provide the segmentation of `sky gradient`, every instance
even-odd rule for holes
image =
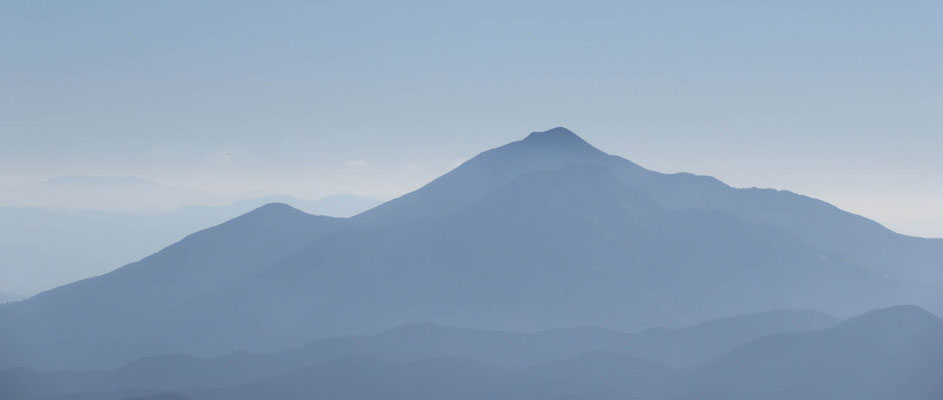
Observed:
[[[662,172],[684,171],[714,176],[734,186],[786,189],[826,200],[844,209],[870,217],[904,234],[943,237],[943,53],[941,49],[943,10],[938,2],[719,2],[708,6],[699,2],[401,2],[382,4],[351,2],[65,2],[11,1],[0,4],[0,191],[62,176],[130,176],[205,193],[234,196],[246,193],[286,193],[309,199],[340,192],[389,198],[411,191],[479,152],[554,126],[566,126],[600,149]]]

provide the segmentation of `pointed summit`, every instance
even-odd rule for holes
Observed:
[[[543,132],[533,132],[520,142],[531,145],[550,146],[564,148],[564,147],[590,149],[600,151],[570,130],[564,127],[557,127]]]
[[[373,221],[369,223],[412,220],[420,216],[424,219],[446,215],[474,201],[519,176],[533,172],[557,170],[574,164],[607,165],[608,155],[590,144],[568,129],[558,127],[542,132],[532,132],[527,137],[481,153],[444,175],[415,191],[354,217],[360,221]]]
[[[579,139],[579,136],[570,130],[564,127],[557,127],[541,132],[532,132],[526,139],[541,137],[555,136],[558,137],[570,137]]]

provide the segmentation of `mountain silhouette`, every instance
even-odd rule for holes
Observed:
[[[366,399],[373,398],[396,399],[544,399],[584,393],[589,398],[627,398],[652,395],[671,377],[671,370],[647,361],[620,355],[593,353],[571,359],[528,368],[510,369],[491,366],[460,358],[441,358],[418,361],[406,364],[392,364],[368,358],[347,358],[235,387],[215,390],[194,390],[192,395],[202,399],[257,399],[262,398],[305,399],[314,396],[336,399]]]
[[[711,177],[658,173],[598,150],[565,128],[557,128],[484,152],[418,190],[347,219],[313,217],[283,205],[268,205],[219,226],[196,233],[156,254],[108,274],[48,291],[24,302],[0,305],[0,342],[13,344],[0,349],[0,365],[48,368],[114,367],[144,356],[175,353],[209,356],[241,350],[275,352],[330,336],[383,331],[407,322],[430,321],[438,324],[502,330],[541,330],[565,326],[596,326],[627,331],[657,326],[676,327],[714,318],[786,308],[812,308],[843,317],[894,304],[911,303],[939,311],[943,302],[943,241],[902,236],[864,218],[840,210],[824,202],[784,191],[732,188]]]
[[[413,192],[387,202],[356,217],[357,222],[374,224],[418,220],[444,216],[472,203],[476,200],[521,175],[537,171],[555,170],[568,165],[579,164],[593,164],[608,156],[565,128],[558,127],[545,132],[533,132],[524,139],[481,153],[448,173]]]
[[[196,387],[215,388],[235,386],[348,357],[365,357],[389,363],[408,363],[431,359],[456,358],[503,368],[522,368],[547,364],[548,372],[561,362],[575,358],[589,364],[591,360],[606,361],[608,356],[629,357],[668,367],[683,367],[705,363],[736,348],[768,335],[826,328],[837,324],[836,318],[811,310],[779,310],[770,312],[717,319],[678,329],[657,328],[634,333],[626,333],[591,327],[564,328],[532,333],[490,331],[477,329],[446,327],[425,323],[404,325],[376,335],[325,338],[301,347],[271,354],[235,353],[209,358],[204,358],[175,354],[143,358],[112,370],[77,372],[42,372],[20,369],[0,371],[0,393],[12,398],[42,398],[73,393],[120,393],[133,390],[178,391]]]
[[[277,202],[287,204],[311,214],[340,217],[349,217],[382,203],[375,199],[350,195],[334,195],[315,200],[305,200],[283,195],[241,200],[224,206],[187,206],[168,212],[81,210],[60,210],[35,207],[12,207],[0,206],[0,252],[4,255],[3,274],[0,284],[0,291],[14,290],[23,298],[63,284],[109,272],[131,261],[138,260],[202,228],[219,224],[266,204]]]
[[[873,311],[846,321],[832,328],[816,331],[774,335],[744,346],[685,378],[685,394],[680,398],[773,399],[888,399],[938,399],[943,397],[943,320],[924,310],[913,306],[898,306]]]
[[[148,257],[107,274],[83,280],[42,293],[22,302],[5,304],[0,313],[14,323],[0,325],[5,345],[0,352],[5,361],[10,357],[59,357],[71,353],[78,357],[105,360],[117,349],[134,358],[151,353],[152,346],[142,340],[160,341],[162,337],[173,337],[175,330],[185,329],[200,337],[199,330],[210,329],[218,331],[199,340],[207,342],[225,341],[232,336],[231,326],[220,325],[200,314],[214,315],[233,306],[214,302],[216,294],[228,292],[241,285],[261,268],[338,226],[344,220],[306,214],[283,204],[269,204],[222,224],[196,233]],[[31,343],[59,343],[64,346],[32,347]],[[77,347],[68,343],[87,343]]]
[[[397,399],[611,399],[642,398],[658,400],[681,399],[893,399],[924,400],[939,399],[943,390],[943,320],[915,306],[896,306],[866,313],[829,327],[804,331],[775,333],[746,343],[721,356],[688,367],[671,368],[634,356],[604,351],[590,351],[576,356],[532,364],[512,366],[494,364],[459,356],[431,356],[418,360],[395,360],[363,354],[343,356],[231,385],[200,385],[172,390],[194,400],[231,399],[307,399],[311,398],[356,399],[390,398]],[[61,400],[94,399],[124,399],[130,389],[115,391],[68,393],[54,397]],[[690,328],[692,333],[714,330],[736,333],[739,325],[721,320]],[[426,325],[406,327],[395,335],[434,335],[443,330]],[[474,345],[481,332],[465,331],[466,335],[457,340],[467,348]],[[592,330],[575,329],[566,334],[586,340],[599,335]],[[239,373],[238,364],[230,362],[230,373]],[[150,389],[151,394],[167,393],[166,389]],[[767,318],[743,317],[759,322]],[[774,318],[790,318],[789,313]]]

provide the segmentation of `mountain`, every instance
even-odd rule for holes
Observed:
[[[390,364],[370,359],[343,359],[232,388],[187,392],[198,399],[257,399],[261,398],[304,399],[314,396],[335,399],[364,399],[373,398],[396,399],[549,399],[582,394],[590,398],[628,398],[653,394],[671,375],[671,370],[650,362],[624,356],[605,354],[591,354],[568,360],[523,369],[505,369],[456,358],[432,359],[403,364]]]
[[[650,394],[659,389],[671,376],[672,370],[651,362],[623,355],[600,353],[592,353],[569,359],[524,368],[504,368],[459,358],[435,358],[400,364],[367,357],[343,357],[326,363],[311,365],[291,371],[232,386],[215,388],[209,387],[181,389],[174,392],[138,390],[122,390],[114,392],[90,392],[66,394],[54,397],[61,400],[92,399],[100,400],[129,398],[132,393],[143,398],[152,392],[155,396],[181,393],[189,399],[302,399],[319,398],[342,399],[477,399],[481,398],[514,399],[552,398],[577,393],[600,395]]]
[[[565,128],[555,128],[545,132],[534,132],[524,139],[482,153],[417,190],[383,204],[358,216],[357,220],[375,224],[425,219],[446,216],[464,207],[472,204],[483,196],[508,183],[515,178],[532,172],[555,170],[568,165],[596,164],[610,157]]]
[[[266,204],[275,203],[283,203],[310,214],[345,218],[353,216],[382,204],[382,201],[372,197],[347,194],[335,194],[312,200],[301,199],[288,195],[274,195],[238,201],[225,208],[232,210],[243,210],[232,215],[236,216]],[[198,213],[204,210],[211,210],[215,207],[200,206],[202,207],[191,207],[185,208],[194,213]]]
[[[347,217],[378,205],[379,201],[371,198],[349,195],[335,195],[311,201],[285,196],[273,196],[243,200],[224,206],[190,206],[167,212],[154,213],[82,210],[54,210],[32,207],[0,207],[0,253],[5,254],[0,267],[0,289],[32,294],[81,279],[106,273],[120,266],[142,258],[172,243],[197,230],[218,224],[269,203],[278,202],[289,204],[311,214],[339,217]]]
[[[943,320],[915,306],[897,306],[869,312],[824,329],[773,334],[740,346],[724,355],[695,366],[673,369],[631,355],[593,351],[573,357],[530,365],[502,366],[460,357],[433,357],[415,361],[393,361],[369,356],[345,356],[225,387],[192,387],[174,390],[194,400],[228,399],[299,399],[316,398],[347,399],[389,398],[396,399],[607,399],[643,398],[656,400],[683,399],[888,399],[921,400],[940,399],[943,391]],[[120,399],[128,391],[65,394],[57,399]],[[710,330],[725,325],[722,320]]]
[[[834,325],[838,320],[831,316],[811,310],[777,310],[769,312],[713,320],[678,329],[655,328],[634,333],[625,333],[593,327],[561,328],[533,333],[517,333],[446,327],[429,324],[412,324],[399,327],[378,335],[364,336],[351,336],[323,339],[290,351],[279,353],[277,357],[284,363],[322,362],[349,355],[367,356],[394,362],[410,362],[429,358],[458,357],[498,366],[525,366],[574,357],[585,353],[599,351],[626,354],[651,360],[661,364],[676,367],[691,365],[707,361],[739,346],[770,334],[820,329]]]
[[[317,219],[284,206],[267,206],[248,214],[261,228],[244,224],[245,216],[187,238],[152,257],[97,278],[49,291],[28,301],[0,306],[0,340],[16,346],[0,349],[0,365],[51,368],[113,367],[140,357],[175,352],[206,356],[241,350],[271,352],[298,346],[319,338],[355,333],[379,332],[404,323],[421,321],[498,330],[534,331],[566,326],[593,326],[628,331],[656,326],[677,327],[713,318],[785,308],[812,308],[843,317],[888,305],[912,302],[937,311],[943,303],[943,241],[900,236],[869,220],[844,212],[824,202],[787,192],[761,189],[734,189],[711,177],[653,172],[624,159],[603,153],[566,129],[558,128],[485,152],[416,191],[347,219]],[[160,255],[174,248],[187,248],[186,258]]]
[[[843,322],[833,328],[817,331],[774,335],[744,346],[717,361],[697,370],[685,378],[682,398],[769,399],[943,399],[943,320],[924,310],[911,306],[898,306],[871,312]]]
[[[558,329],[533,333],[516,333],[445,327],[429,324],[409,324],[375,335],[326,338],[298,348],[271,354],[234,353],[210,358],[200,358],[183,355],[166,355],[144,358],[112,370],[77,372],[40,372],[22,369],[0,371],[0,393],[12,398],[48,397],[71,393],[110,393],[135,390],[178,391],[194,387],[215,388],[234,386],[349,357],[364,357],[390,363],[408,363],[430,359],[459,358],[487,365],[508,368],[521,368],[547,364],[546,369],[566,360],[590,354],[612,354],[648,360],[652,363],[674,367],[689,366],[707,362],[737,347],[769,335],[826,328],[839,322],[836,318],[810,310],[778,310],[770,312],[714,320],[679,329],[655,329],[634,333],[625,333],[590,327]],[[595,357],[583,357],[584,362]]]
[[[338,228],[343,219],[309,215],[283,204],[269,204],[222,224],[193,234],[157,253],[107,274],[83,280],[42,293],[22,302],[6,304],[0,310],[4,322],[13,321],[17,323],[0,325],[4,346],[0,355],[4,361],[20,358],[73,357],[113,362],[151,353],[155,349],[161,349],[160,353],[192,350],[174,341],[174,337],[219,344],[241,335],[252,336],[248,328],[230,325],[234,320],[220,321],[234,305],[215,302],[219,293],[229,293],[266,265],[302,247],[319,236]],[[56,343],[60,345],[40,348],[34,346],[40,343]]]
[[[743,220],[786,231],[816,249],[846,259],[867,270],[894,280],[908,280],[911,292],[918,290],[923,302],[941,303],[940,276],[942,267],[943,240],[910,237],[897,234],[869,219],[843,211],[825,202],[786,191],[752,188],[743,189],[733,188],[712,177],[684,173],[664,174],[648,170],[620,157],[603,153],[565,128],[555,128],[545,132],[535,132],[523,140],[484,152],[422,188],[358,216],[362,220],[372,221],[421,219],[450,213],[522,175],[539,171],[553,171],[573,164],[602,166],[621,183],[641,193],[662,207],[678,210],[706,209],[722,212]]]

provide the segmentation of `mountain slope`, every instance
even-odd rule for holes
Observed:
[[[590,164],[604,167],[625,184],[642,193],[661,206],[671,209],[707,209],[721,211],[751,222],[789,231],[810,245],[892,279],[903,281],[909,288],[900,292],[909,296],[912,301],[943,308],[943,247],[943,239],[915,238],[897,234],[869,219],[843,211],[825,202],[786,191],[751,188],[741,189],[733,188],[714,178],[683,173],[663,174],[645,169],[623,158],[606,154],[593,147],[565,128],[555,128],[545,132],[536,132],[522,140],[487,151],[418,190],[359,216],[359,220],[372,223],[379,221],[402,221],[439,216],[453,212],[520,175],[535,172],[552,170],[575,164]]]
[[[354,217],[360,223],[375,225],[421,220],[445,216],[460,209],[519,176],[534,172],[558,169],[567,165],[592,163],[608,156],[565,128],[555,128],[545,132],[534,132],[524,139],[481,153],[443,176],[436,179],[419,189]]]
[[[723,315],[735,315],[780,308],[823,308],[829,312],[852,313],[895,302],[893,285],[881,276],[816,249],[789,232],[752,223],[723,212],[697,209],[678,210],[661,207],[643,194],[621,183],[607,169],[591,165],[573,165],[561,169],[521,175],[450,216],[370,230],[363,229],[325,237],[269,268],[252,289],[253,304],[280,304],[287,313],[263,313],[274,307],[266,306],[253,312],[275,327],[299,323],[291,316],[306,311],[320,316],[304,329],[330,334],[377,331],[404,321],[433,321],[450,325],[516,330],[539,330],[559,326],[600,325],[621,330],[633,330],[656,325],[676,326]],[[361,296],[348,293],[355,286]]]
[[[38,295],[26,301],[0,306],[0,341],[6,344],[0,349],[0,363],[17,364],[17,360],[95,360],[99,363],[120,362],[143,355],[195,350],[194,346],[180,343],[181,338],[202,342],[205,347],[232,350],[230,338],[250,332],[228,331],[230,321],[222,321],[214,316],[224,316],[230,305],[213,302],[213,294],[231,290],[254,276],[259,270],[322,235],[341,227],[345,220],[308,215],[283,204],[270,204],[220,225],[195,233],[151,256],[104,275],[79,281]],[[86,368],[97,364],[78,361],[61,365],[76,368]]]
[[[625,356],[605,354],[590,354],[576,358],[528,368],[514,369],[495,367],[462,359],[444,358],[417,361],[403,365],[391,364],[372,359],[348,358],[231,388],[205,391],[197,390],[186,392],[195,399],[258,399],[262,398],[305,399],[315,397],[337,399],[365,399],[369,398],[402,399],[549,399],[580,394],[588,398],[629,398],[649,395],[658,390],[671,375],[671,370],[650,362]]]
[[[288,196],[271,196],[243,200],[224,206],[187,206],[168,212],[113,211],[97,210],[53,210],[34,207],[14,207],[0,206],[0,252],[4,259],[0,266],[0,290],[32,295],[57,286],[104,273],[144,257],[200,229],[216,225],[269,203],[285,203],[311,214],[339,217],[347,217],[376,206],[381,202],[371,198],[348,195],[336,195],[310,201]]]
[[[943,399],[943,320],[924,310],[911,306],[898,306],[867,313],[825,330],[771,336],[739,348],[720,360],[696,371],[685,378],[683,398],[770,399],[888,399]]]

